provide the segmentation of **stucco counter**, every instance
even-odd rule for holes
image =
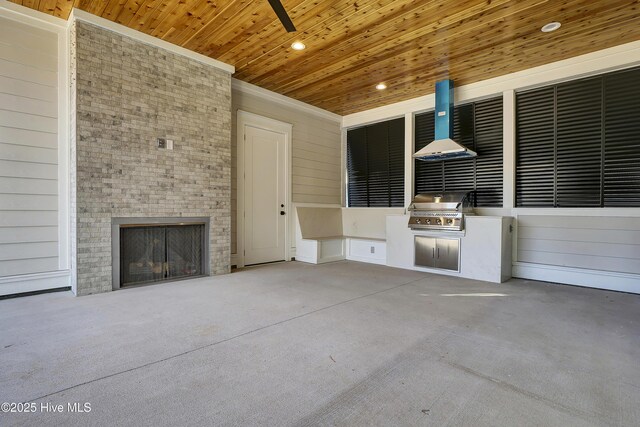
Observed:
[[[508,280],[511,276],[511,264],[512,218],[497,216],[476,216],[470,215],[465,217],[465,230],[458,232],[412,230],[407,227],[409,217],[405,215],[391,215],[386,217],[387,257],[386,263],[390,266],[414,270],[455,276],[498,283]],[[415,266],[414,245],[415,236],[428,236],[440,239],[459,239],[459,271],[420,267]]]

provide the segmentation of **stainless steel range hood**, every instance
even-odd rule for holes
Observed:
[[[453,107],[454,91],[452,79],[436,82],[435,89],[435,105],[436,109],[435,120],[435,140],[414,154],[413,157],[419,160],[428,161],[435,161],[460,158],[469,158],[477,156],[475,152],[454,141],[453,140]]]

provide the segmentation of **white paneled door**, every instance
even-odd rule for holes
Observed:
[[[285,242],[287,221],[286,182],[286,152],[287,134],[265,129],[245,123],[244,130],[244,180],[245,184],[244,199],[244,264],[248,265],[285,260],[286,252]]]

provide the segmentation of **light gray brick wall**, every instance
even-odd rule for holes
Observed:
[[[77,295],[111,291],[111,217],[210,217],[210,265],[212,274],[228,273],[230,269],[231,95],[230,73],[78,20],[71,32],[72,88],[72,175],[72,234],[76,263]],[[156,137],[174,139],[174,151],[156,149]]]

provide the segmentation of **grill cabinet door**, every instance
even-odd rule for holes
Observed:
[[[459,271],[459,239],[436,239],[436,268],[437,268],[455,271]]]
[[[431,237],[421,236],[415,236],[414,245],[415,243],[414,252],[414,265],[420,267],[427,267],[432,268],[436,267],[436,239]]]

